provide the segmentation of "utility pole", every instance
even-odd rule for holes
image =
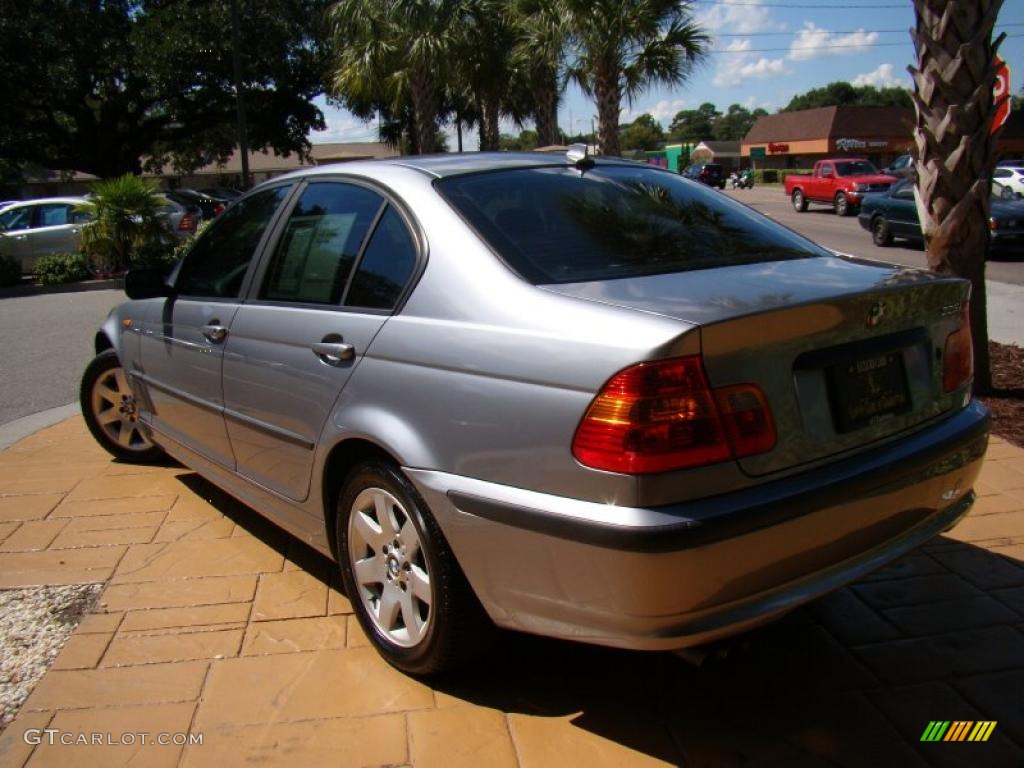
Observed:
[[[247,189],[250,184],[246,117],[242,79],[242,66],[240,44],[240,22],[238,4],[238,0],[231,0],[231,26],[233,73],[236,98],[239,150],[241,159],[242,189]]]

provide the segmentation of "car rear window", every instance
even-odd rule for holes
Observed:
[[[774,223],[717,191],[662,170],[624,166],[598,166],[584,172],[571,168],[534,168],[495,171],[451,177],[435,182],[438,189],[512,269],[533,284],[569,283],[679,272],[769,261],[822,256],[828,253],[804,238]]]

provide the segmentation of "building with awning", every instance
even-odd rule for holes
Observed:
[[[740,153],[744,161],[751,161],[757,168],[810,168],[815,161],[828,157],[866,157],[880,167],[887,165],[898,156],[911,150],[913,143],[914,114],[912,109],[897,107],[832,106],[806,110],[780,113],[759,117],[741,143]]]
[[[725,172],[738,170],[741,164],[741,141],[722,141],[706,140],[698,143],[692,150],[691,163],[703,162],[720,164]]]

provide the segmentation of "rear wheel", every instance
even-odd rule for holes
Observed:
[[[120,362],[114,350],[106,350],[95,357],[87,367],[82,379],[80,389],[80,405],[88,428],[93,436],[102,447],[117,458],[133,462],[146,463],[157,461],[163,458],[163,451],[153,443],[138,421],[136,400]]]
[[[872,238],[875,245],[881,247],[889,246],[893,241],[893,237],[887,221],[880,216],[875,218],[872,224]]]
[[[801,190],[798,189],[793,191],[792,196],[792,204],[794,209],[798,212],[805,212],[808,206],[807,202]]]
[[[834,202],[834,207],[835,213],[839,216],[847,216],[850,210],[850,207],[846,196],[844,192],[839,192],[835,195]]]
[[[482,650],[488,622],[429,509],[412,484],[390,463],[374,460],[357,465],[348,476],[337,507],[337,549],[344,587],[364,632],[381,655],[395,667],[410,674],[431,675],[453,667]]]

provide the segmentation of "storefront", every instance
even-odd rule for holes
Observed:
[[[914,120],[913,110],[897,107],[834,106],[794,112],[784,112],[759,118],[741,143],[741,155],[744,165],[750,164],[758,168],[809,168],[818,160],[828,157],[867,157],[879,167],[884,167],[897,157],[911,150]]]

